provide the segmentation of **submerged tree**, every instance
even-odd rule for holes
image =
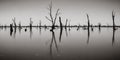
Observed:
[[[52,11],[53,6],[52,6],[52,2],[50,4],[48,8],[49,11],[49,17],[45,16],[47,20],[49,20],[52,23],[52,26],[50,31],[53,31],[55,29],[55,23],[56,23],[56,20],[59,14],[59,11],[60,9],[57,9],[56,13],[55,13],[55,16],[53,17],[53,14],[52,13],[53,11]],[[49,18],[50,17],[50,18]]]

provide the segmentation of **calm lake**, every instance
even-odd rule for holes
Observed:
[[[51,29],[49,28],[41,28],[41,29],[33,27],[31,31],[28,27],[27,29],[25,28],[19,29],[17,27],[17,30],[12,32],[11,34],[10,29],[11,28],[6,28],[0,29],[0,60],[116,60],[120,59],[120,29],[115,30],[115,31],[111,28],[104,28],[98,29],[100,28],[93,28],[95,29],[89,31],[82,28],[71,28],[63,29],[61,32],[59,28],[55,29],[53,32],[49,30]],[[25,29],[27,30],[25,32]]]

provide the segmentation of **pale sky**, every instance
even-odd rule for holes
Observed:
[[[65,23],[65,19],[67,19],[71,20],[71,24],[87,24],[86,13],[88,13],[90,17],[90,22],[93,24],[98,24],[99,22],[103,24],[112,24],[112,20],[111,13],[112,15],[112,10],[114,10],[116,14],[115,20],[116,24],[120,25],[120,1],[118,0],[52,0],[53,2],[53,11],[55,12],[56,9],[59,8],[61,13],[62,14],[58,15],[62,17],[62,21],[64,25]],[[45,16],[49,16],[48,13],[48,12],[47,8],[51,0],[0,0],[0,24],[5,24],[10,25],[8,24],[12,23],[12,18],[15,17],[16,17],[16,21],[18,25],[19,21],[21,21],[22,25],[28,25],[29,23],[29,18],[32,17],[32,19],[34,22],[33,24],[35,25],[39,23],[39,20],[43,21],[42,22],[42,24],[50,25],[51,24],[45,17]],[[59,24],[57,19],[57,23],[55,24]]]

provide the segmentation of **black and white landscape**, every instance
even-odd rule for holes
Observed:
[[[118,0],[0,0],[0,60],[119,60],[120,58],[120,7],[120,1]]]

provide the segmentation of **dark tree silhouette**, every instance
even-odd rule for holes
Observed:
[[[55,13],[55,16],[53,17],[53,14],[52,13],[53,11],[52,11],[53,6],[52,6],[52,2],[50,4],[48,8],[49,11],[49,17],[45,16],[47,20],[49,20],[52,23],[52,27],[50,31],[53,31],[55,29],[55,23],[56,23],[56,20],[59,14],[59,11],[60,9],[57,9],[56,13]],[[49,18],[50,17],[50,18]]]
[[[32,25],[33,23],[32,18],[30,18],[30,39],[32,36]]]
[[[62,33],[63,29],[63,25],[61,21],[61,17],[59,17],[60,29],[60,31],[59,42],[61,42]]]
[[[113,24],[113,30],[115,30],[115,20],[114,22],[115,18],[115,14],[113,10],[112,12],[112,16]]]
[[[116,12],[112,11],[112,15],[113,25],[113,33],[112,42],[112,46],[114,44],[115,40],[115,35],[116,27],[115,29],[116,24],[115,26],[115,20],[114,22],[115,18],[115,13]]]
[[[88,26],[87,25],[88,29],[88,34],[87,45],[89,43],[90,31],[90,22],[88,14],[87,14]]]
[[[13,24],[10,24],[10,36],[12,36],[13,28]]]

